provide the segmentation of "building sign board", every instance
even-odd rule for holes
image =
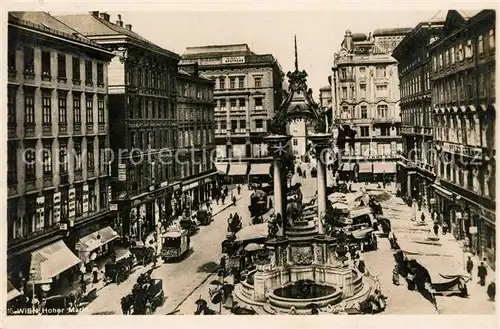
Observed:
[[[69,207],[68,205],[69,211],[68,217],[70,221],[70,227],[71,225],[72,227],[71,223],[74,221],[76,213],[76,202],[75,195],[76,197],[75,188],[73,188],[69,190],[68,195],[69,203],[68,201]]]
[[[45,208],[44,210],[45,197],[43,196],[39,197],[37,197],[36,202],[36,213],[38,217],[38,223],[39,227],[37,228],[43,229],[44,227],[44,216]]]
[[[443,145],[443,151],[456,154],[470,157],[474,157],[481,158],[482,153],[482,149],[480,148],[467,146],[465,145],[455,144],[444,142]]]
[[[58,193],[54,193],[53,198],[53,219],[54,223],[56,223],[60,222],[61,201],[61,192],[56,192]]]
[[[118,167],[118,181],[126,181],[126,164],[119,164]]]
[[[245,56],[236,56],[234,57],[223,57],[222,60],[222,64],[232,64],[245,63]]]
[[[89,207],[89,187],[86,183],[85,185],[83,185],[82,201],[83,205],[83,214],[84,214],[88,213]]]

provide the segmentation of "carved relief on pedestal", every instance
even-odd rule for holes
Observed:
[[[313,260],[313,256],[312,249],[311,247],[293,247],[291,248],[292,260],[293,264],[298,265],[308,265],[312,264]]]
[[[321,264],[325,263],[324,262],[323,255],[323,250],[321,246],[315,246],[316,263]]]

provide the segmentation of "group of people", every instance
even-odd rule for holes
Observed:
[[[488,274],[487,263],[486,258],[483,258],[483,259],[480,263],[477,268],[477,276],[479,279],[478,283],[482,286],[486,286],[486,278]],[[487,294],[490,299],[490,300],[494,301],[495,299],[495,295],[496,291],[495,286],[495,282],[493,281],[488,285],[487,290]],[[468,256],[468,259],[466,263],[466,269],[471,278],[472,278],[473,275],[474,263],[472,260],[471,256]]]

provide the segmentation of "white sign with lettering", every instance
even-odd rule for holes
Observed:
[[[235,57],[223,57],[222,60],[222,64],[232,64],[241,63],[245,63],[245,56],[239,56]]]
[[[75,192],[75,188],[73,188],[69,190],[68,195],[69,203],[68,201],[69,207],[68,205],[69,210],[69,214],[68,215],[70,222],[70,223],[74,220],[76,213],[75,208],[76,204],[75,203],[76,199],[75,198],[76,194]]]
[[[89,207],[89,186],[87,185],[83,185],[82,202],[83,200],[83,214],[84,214],[88,213]]]
[[[126,164],[119,164],[118,167],[118,181],[126,181]]]
[[[56,223],[60,222],[61,201],[61,192],[58,192],[53,195],[53,203],[54,207],[53,214],[53,219],[54,223]]]
[[[36,209],[37,215],[39,219],[37,225],[38,223],[38,227],[35,228],[43,229],[44,227],[44,204],[45,200],[44,196],[43,196],[36,198]]]

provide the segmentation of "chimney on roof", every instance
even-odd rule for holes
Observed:
[[[118,16],[118,20],[116,21],[116,25],[118,25],[122,27],[123,27],[123,21],[121,19],[121,14],[116,15]]]
[[[125,26],[127,30],[133,31],[132,30],[132,25],[130,24],[126,24]]]
[[[90,14],[95,17],[99,17],[99,11],[91,11]]]
[[[104,20],[109,22],[110,20],[110,15],[107,13],[100,13],[100,18]]]

